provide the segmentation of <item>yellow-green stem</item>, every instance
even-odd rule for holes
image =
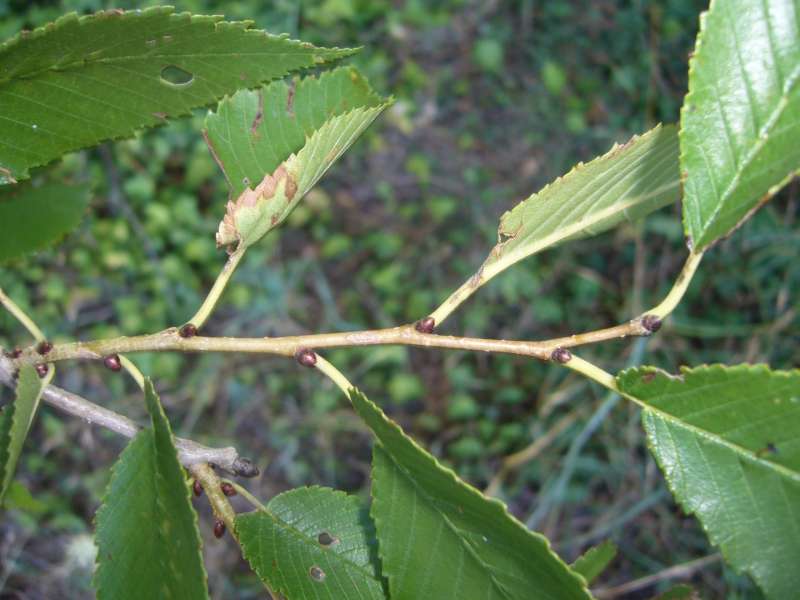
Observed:
[[[200,307],[195,314],[188,322],[192,324],[199,329],[206,321],[213,311],[235,270],[245,253],[247,247],[240,247],[229,256],[227,261],[217,277],[211,289]]]
[[[237,492],[240,495],[248,501],[253,507],[257,509],[265,512],[269,512],[265,505],[261,503],[258,499],[245,488],[232,480],[224,479],[222,481],[231,485]]]
[[[333,365],[318,354],[317,353],[315,367],[324,374],[349,398],[349,391],[354,388],[353,384],[335,367]]]
[[[680,273],[674,283],[670,291],[660,304],[645,313],[654,315],[662,319],[671,314],[682,299],[690,284],[703,256],[703,251],[690,253]]]
[[[0,289],[0,302],[13,317],[17,319],[34,338],[38,342],[44,341],[46,339],[43,333],[28,315]]]
[[[142,373],[138,368],[131,360],[124,356],[120,356],[120,362],[122,366],[136,382],[140,389],[144,390],[144,377]]]
[[[569,360],[563,365],[593,380],[611,390],[620,393],[616,383],[615,377],[594,364],[579,357],[573,354]]]

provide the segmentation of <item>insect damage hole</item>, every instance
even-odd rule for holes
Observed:
[[[175,65],[168,65],[162,69],[160,76],[161,82],[169,86],[182,88],[187,87],[192,83],[194,78],[193,74]]]
[[[339,542],[339,539],[333,536],[326,531],[322,531],[318,536],[318,543],[322,546],[329,547]]]
[[[309,568],[309,575],[312,580],[320,583],[324,581],[326,577],[325,572],[318,566],[315,565]]]

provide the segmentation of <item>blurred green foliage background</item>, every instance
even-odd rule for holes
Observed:
[[[380,92],[396,96],[396,102],[294,212],[286,226],[251,249],[206,331],[213,335],[278,335],[389,326],[422,318],[477,269],[496,238],[498,215],[573,166],[660,122],[677,122],[702,0],[506,0],[337,0],[212,2],[175,2],[177,9],[255,21],[257,27],[324,45],[365,47],[354,60]],[[389,347],[330,351],[324,354],[436,455],[479,488],[489,487],[524,522],[546,534],[568,561],[607,536],[619,544],[621,553],[599,583],[606,588],[714,553],[695,519],[680,514],[645,446],[637,410],[563,369],[512,357]],[[129,140],[74,154],[36,176],[91,181],[94,192],[92,209],[80,229],[56,248],[0,269],[0,285],[57,341],[143,333],[181,324],[194,312],[225,259],[212,239],[227,197],[225,183],[200,136],[205,110]],[[321,484],[367,495],[371,439],[338,392],[317,374],[284,359],[162,354],[133,357],[155,379],[176,433],[209,444],[234,445],[263,469],[248,486],[263,500],[294,485]],[[581,351],[611,372],[641,362],[675,371],[683,364],[751,361],[787,368],[798,363],[798,184],[794,182],[740,230],[709,253],[684,302],[658,335],[649,340],[613,342]],[[464,335],[537,339],[610,325],[637,315],[664,295],[686,256],[677,204],[638,223],[531,258],[492,281],[447,322],[443,330]],[[92,518],[123,440],[43,407],[20,466],[13,504],[0,523],[0,598],[91,597]],[[213,540],[207,504],[199,507],[211,590],[216,598],[262,597],[265,593],[230,539]],[[128,380],[97,365],[63,364],[56,383],[139,420],[145,415],[141,397]],[[34,2],[0,0],[0,39],[45,23],[68,11],[89,12],[120,5],[93,0]],[[758,598],[754,586],[715,561],[690,577],[709,597]],[[0,346],[28,343],[17,323],[0,313]],[[504,470],[504,457],[527,449],[536,456]],[[646,598],[668,584],[660,582],[619,598]],[[153,4],[129,2],[124,9]]]

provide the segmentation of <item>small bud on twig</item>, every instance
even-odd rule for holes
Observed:
[[[304,348],[297,351],[295,357],[298,363],[304,366],[309,367],[315,367],[317,360],[315,352],[312,349]]]
[[[644,329],[651,333],[655,333],[661,328],[662,324],[662,320],[656,315],[649,314],[645,315],[641,318],[641,323]]]
[[[229,497],[237,495],[237,491],[230,483],[226,482],[222,482],[220,486],[221,490],[225,496]]]
[[[103,360],[105,366],[112,371],[116,372],[120,371],[122,367],[119,355],[116,354],[105,357]]]
[[[214,523],[213,530],[214,536],[219,539],[225,534],[226,528],[225,523],[220,519],[216,519]]]
[[[435,326],[435,319],[429,316],[416,322],[415,327],[416,331],[422,333],[429,334],[433,333]]]
[[[36,347],[37,352],[41,355],[45,355],[51,351],[53,347],[52,343],[46,340],[42,340]]]
[[[49,368],[47,364],[36,364],[35,369],[40,378],[44,378],[47,375]]]
[[[180,328],[178,332],[180,336],[184,338],[188,338],[193,337],[197,335],[197,327],[191,323],[187,323]]]
[[[260,474],[259,470],[251,460],[243,457],[239,457],[234,460],[232,467],[232,472],[236,475],[241,477],[250,478],[256,477]]]
[[[16,359],[20,357],[22,353],[21,349],[17,348],[15,348],[9,351],[4,351],[4,353],[3,353],[7,358],[12,359]]]
[[[570,361],[572,356],[571,352],[565,348],[561,347],[558,347],[552,351],[551,356],[551,360],[564,364]]]
[[[196,497],[200,497],[203,493],[203,489],[201,484],[199,480],[195,479],[193,482],[192,486],[192,490],[194,494]]]

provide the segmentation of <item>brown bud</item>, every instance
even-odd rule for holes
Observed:
[[[225,523],[220,519],[216,519],[214,523],[213,530],[214,536],[219,539],[225,534],[226,528]]]
[[[199,480],[195,479],[192,484],[192,490],[194,494],[196,497],[200,497],[203,493],[203,489],[201,484]]]
[[[662,320],[656,315],[649,314],[645,315],[641,318],[641,323],[644,329],[651,333],[655,333],[661,328],[662,324]]]
[[[416,322],[415,324],[415,328],[418,332],[423,333],[429,334],[433,333],[435,326],[435,319],[429,316]]]
[[[570,361],[572,357],[571,352],[565,348],[562,347],[558,347],[552,351],[551,355],[551,359],[562,364],[564,364]]]
[[[313,367],[316,365],[317,359],[315,352],[312,349],[304,348],[297,351],[295,357],[298,363],[304,366],[309,367]]]
[[[35,369],[40,378],[44,378],[47,375],[49,368],[47,364],[36,364]]]
[[[22,353],[21,349],[17,348],[15,348],[9,351],[4,351],[4,354],[7,358],[12,359],[16,359],[20,357]]]
[[[221,490],[225,496],[229,497],[237,495],[237,491],[230,483],[226,482],[222,482],[220,486]]]
[[[52,343],[46,340],[42,340],[36,347],[37,352],[41,355],[45,355],[51,351],[53,347]]]
[[[103,360],[105,366],[112,371],[116,372],[120,371],[122,367],[120,357],[116,354],[105,357]]]
[[[196,326],[192,323],[188,323],[184,325],[179,329],[179,335],[184,338],[188,338],[196,336],[198,331]]]

